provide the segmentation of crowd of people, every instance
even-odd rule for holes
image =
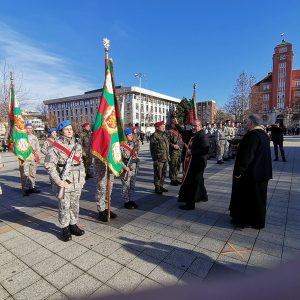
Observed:
[[[275,161],[278,161],[278,146],[280,150],[282,161],[286,161],[283,146],[283,130],[276,125],[264,128],[258,116],[250,115],[246,124],[235,123],[228,120],[224,123],[208,124],[202,126],[201,121],[196,119],[192,123],[185,127],[179,124],[175,117],[167,130],[164,121],[155,122],[155,132],[150,135],[138,133],[136,127],[125,129],[126,142],[120,144],[120,152],[122,157],[123,171],[120,177],[122,185],[121,195],[126,209],[134,209],[138,208],[133,196],[140,161],[139,156],[140,147],[144,140],[149,141],[154,173],[154,193],[161,195],[168,192],[164,182],[169,168],[170,185],[179,186],[178,199],[180,209],[187,210],[194,210],[196,202],[205,202],[209,199],[204,182],[204,174],[208,159],[216,158],[216,164],[222,164],[230,159],[235,158],[231,200],[229,208],[233,226],[242,227],[251,227],[259,229],[265,226],[266,205],[268,181],[272,178],[272,168],[269,132],[274,145]],[[58,206],[59,210],[58,219],[62,229],[62,240],[67,241],[72,240],[72,235],[83,235],[85,231],[77,225],[79,214],[79,203],[81,192],[86,180],[95,177],[96,181],[96,188],[95,199],[99,221],[104,222],[116,218],[116,214],[109,209],[108,201],[112,193],[115,176],[105,162],[91,154],[91,146],[92,132],[90,123],[83,123],[81,134],[75,134],[70,121],[66,120],[59,124],[57,128],[49,128],[48,137],[40,148],[39,142],[33,131],[31,122],[26,124],[26,128],[33,155],[27,160],[21,162],[20,171],[23,195],[27,197],[40,191],[35,186],[36,171],[42,152],[45,156],[44,166],[49,174],[52,190],[58,198]],[[180,181],[179,174],[182,169],[183,176]]]

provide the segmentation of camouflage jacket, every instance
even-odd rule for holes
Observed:
[[[165,132],[160,131],[156,131],[151,135],[150,140],[150,150],[153,162],[154,161],[156,161],[165,162],[170,160],[169,149],[169,137],[167,133]]]
[[[80,142],[82,146],[83,150],[83,155],[89,155],[90,153],[90,147],[92,135],[92,132],[85,129],[83,129],[82,133],[80,135]]]
[[[133,164],[134,163],[138,163],[139,161],[138,155],[139,149],[139,144],[136,143],[132,141],[133,142],[126,142],[128,143],[124,144],[128,146],[128,149],[127,149],[121,145],[120,149],[121,149],[122,160],[125,165],[127,165],[131,155],[132,155],[132,157],[130,161],[129,166]]]
[[[39,157],[41,156],[40,151],[40,147],[38,138],[34,135],[32,134],[28,134],[28,140],[32,148],[34,153],[36,153]],[[34,154],[33,156],[32,154],[30,159],[34,160]]]
[[[63,170],[67,160],[69,156],[64,152],[60,150],[53,145],[49,150],[46,155],[45,160],[45,166],[52,180],[58,185],[61,181],[61,174]],[[75,155],[78,159],[78,161],[73,160],[73,163],[70,172],[68,176],[67,181],[70,185],[66,190],[66,192],[74,191],[82,188],[85,182],[85,169],[82,160],[82,148],[80,144],[77,144]],[[74,138],[60,137],[56,142],[62,146],[70,151],[74,150],[75,142]]]
[[[178,154],[179,156],[184,146],[184,143],[180,133],[176,130],[174,129],[172,129],[168,131],[169,137],[169,143],[170,149],[169,147],[170,155]],[[175,149],[174,146],[177,145],[179,146],[179,149]]]
[[[42,152],[45,156],[46,155],[49,149],[52,145],[55,140],[55,139],[50,137],[48,138],[44,141],[42,148],[41,146],[41,154]]]

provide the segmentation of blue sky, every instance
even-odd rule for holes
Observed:
[[[134,77],[134,73],[141,72],[147,76],[142,80],[142,87],[179,98],[185,97],[191,98],[193,90],[193,83],[197,82],[197,100],[214,99],[220,107],[230,97],[238,75],[243,71],[253,75],[259,80],[271,71],[273,49],[281,40],[280,33],[285,32],[285,39],[293,44],[294,54],[294,69],[300,69],[300,1],[292,0],[287,2],[262,0],[244,1],[150,0],[146,1],[128,0],[81,0],[51,0],[46,1],[20,0],[2,0],[0,12],[0,63],[6,62],[18,74],[22,74],[22,86],[28,91],[29,99],[28,103],[33,107],[42,100],[79,94],[87,90],[103,87],[104,64],[103,37],[107,37],[111,40],[110,55],[114,61],[116,84],[122,84],[126,86],[139,85],[138,79]]]

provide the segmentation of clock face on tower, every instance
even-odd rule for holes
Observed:
[[[280,60],[282,60],[286,59],[286,55],[282,54],[284,55],[280,55]]]

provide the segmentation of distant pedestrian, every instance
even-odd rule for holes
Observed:
[[[256,229],[260,229],[265,227],[265,222],[267,198],[267,192],[268,182],[272,177],[272,164],[269,137],[260,125],[261,125],[261,121],[259,117],[255,115],[249,115],[247,122],[248,131],[240,142],[237,152],[233,173],[233,178],[231,200],[229,209],[233,225],[241,228],[250,226]]]
[[[278,161],[278,147],[279,147],[281,155],[282,161],[285,162],[286,162],[285,154],[283,146],[284,135],[284,131],[283,128],[279,127],[279,124],[275,124],[270,127],[267,128],[267,132],[270,132],[271,134],[271,140],[273,143],[274,147],[274,151],[275,157],[274,161]]]
[[[90,152],[90,148],[92,135],[91,128],[90,124],[87,122],[82,125],[82,131],[80,135],[80,142],[82,146],[83,150],[83,160],[85,168],[86,175],[86,179],[93,178],[93,174],[91,174],[92,156]]]

